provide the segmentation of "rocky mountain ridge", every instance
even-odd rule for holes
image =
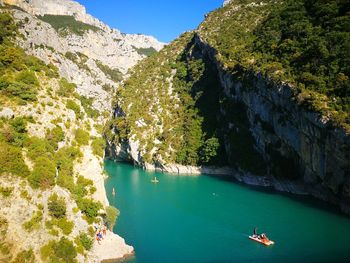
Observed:
[[[15,6],[19,8],[13,10],[15,19],[21,22],[22,27],[20,30],[24,37],[18,39],[19,45],[32,54],[42,59],[47,63],[51,63],[58,67],[61,75],[77,85],[79,94],[94,98],[94,107],[102,112],[110,110],[111,94],[122,80],[128,69],[147,56],[147,51],[155,52],[161,49],[164,45],[153,37],[136,34],[125,34],[111,28],[95,18],[87,14],[85,8],[78,3],[70,0],[60,1],[56,0],[44,1],[6,0],[1,2],[9,6]],[[72,31],[66,28],[73,28]]]

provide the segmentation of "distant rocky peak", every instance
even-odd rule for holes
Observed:
[[[39,16],[48,15],[61,15],[74,16],[76,20],[99,27],[103,28],[106,26],[97,19],[86,13],[85,7],[75,1],[71,0],[44,0],[46,1],[40,0],[0,0],[0,1],[6,4],[11,5],[17,6],[29,13],[33,15]]]
[[[227,5],[228,4],[234,0],[225,0],[223,4],[223,6]]]

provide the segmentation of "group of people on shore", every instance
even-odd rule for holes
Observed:
[[[102,244],[100,242],[102,241],[107,234],[107,227],[106,225],[102,225],[100,222],[98,225],[94,225],[95,231],[96,241],[97,239],[98,244]]]

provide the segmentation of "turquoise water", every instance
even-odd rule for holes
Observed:
[[[110,176],[106,181],[106,188],[110,203],[120,209],[121,213],[114,231],[126,239],[127,243],[135,247],[136,255],[130,262],[221,262],[350,262],[350,218],[344,216],[307,200],[300,200],[273,192],[259,190],[227,180],[208,176],[180,176],[146,172],[131,165],[106,161],[105,168]],[[247,238],[255,226],[257,226],[259,232],[266,232],[270,238],[276,242],[274,246],[266,247]],[[159,180],[159,184],[152,184],[151,179],[156,175]],[[113,186],[117,192],[115,197],[111,195]]]

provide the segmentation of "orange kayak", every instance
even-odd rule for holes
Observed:
[[[273,245],[274,243],[274,241],[272,241],[266,238],[264,239],[259,239],[258,237],[254,236],[249,236],[249,240],[250,239],[263,244],[267,246]]]

